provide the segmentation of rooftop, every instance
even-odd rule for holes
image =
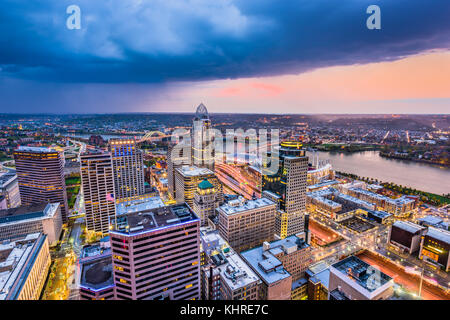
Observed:
[[[112,270],[112,256],[107,256],[92,260],[90,260],[81,264],[81,273],[80,286],[88,289],[96,291],[101,290],[114,285],[113,275]]]
[[[39,204],[34,204],[25,206],[21,206],[14,208],[0,210],[0,224],[12,223],[25,220],[36,219],[42,219],[52,217],[56,212],[59,206],[59,203],[41,203]]]
[[[25,152],[41,153],[56,152],[58,152],[55,150],[50,148],[44,147],[35,147],[23,146],[19,146],[16,150],[16,151]]]
[[[392,278],[355,256],[350,256],[332,265],[332,267],[338,271],[343,275],[349,279],[355,281],[357,284],[370,292],[372,292],[392,280]],[[367,270],[370,268],[377,270],[378,277],[375,282],[370,276],[374,273]]]
[[[115,219],[112,219],[112,232],[116,232],[130,235],[142,232],[146,232],[187,222],[199,220],[193,211],[185,204],[167,206],[149,209],[145,209],[141,211],[135,211],[131,213],[122,214]]]
[[[176,170],[184,176],[187,177],[191,177],[205,175],[212,175],[215,173],[209,169],[205,168],[201,168],[194,166],[193,166],[184,165],[180,167],[176,169]]]
[[[214,185],[210,183],[207,179],[205,179],[199,183],[198,186],[199,188],[203,190],[207,189],[214,188]]]
[[[230,289],[235,290],[241,287],[244,287],[254,282],[259,280],[258,276],[251,269],[239,256],[220,235],[218,231],[207,227],[202,227],[200,231],[201,233],[201,237],[202,250],[209,256],[213,263],[217,266],[216,270],[227,284]]]
[[[285,270],[280,260],[275,257],[274,254],[278,254],[284,252],[292,253],[299,249],[305,248],[310,246],[295,236],[291,236],[284,239],[271,242],[267,248],[267,250],[263,250],[265,246],[260,246],[240,253],[246,261],[257,273],[264,282],[269,283],[277,282],[290,276],[289,272]]]
[[[217,210],[221,211],[228,215],[240,213],[249,210],[260,208],[267,206],[275,206],[275,203],[267,198],[261,198],[254,200],[245,200],[242,196],[237,199],[228,201],[228,202],[218,208]]]
[[[419,219],[417,219],[421,222],[430,225],[436,225],[441,223],[444,221],[440,218],[435,216],[429,215]]]
[[[424,227],[414,223],[407,221],[397,221],[392,225],[394,226],[401,229],[411,233],[415,233],[425,229],[424,228]]]
[[[31,265],[34,263],[34,259],[29,260],[30,255],[32,252],[35,244],[41,245],[45,239],[40,233],[32,233],[11,242],[7,241],[3,241],[0,245],[0,300],[4,300],[13,295],[12,299],[14,299],[14,292],[10,292],[14,285],[20,281],[19,276],[22,277],[21,272],[26,267],[27,263]],[[16,288],[22,287],[20,285],[15,287]]]
[[[4,188],[5,187],[15,180],[17,177],[16,173],[15,171],[11,171],[7,170],[9,171],[4,171],[0,172],[0,188]]]
[[[141,212],[153,209],[160,207],[164,207],[165,205],[161,198],[157,196],[148,195],[144,195],[136,199],[131,200],[122,202],[116,205],[116,214],[119,215],[136,212]]]
[[[450,244],[450,232],[442,229],[432,228],[434,227],[429,227],[427,232],[425,236],[430,237],[443,242]]]

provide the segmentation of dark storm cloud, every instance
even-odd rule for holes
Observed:
[[[84,0],[57,1],[3,0],[0,5],[0,75],[4,77],[51,82],[119,82],[159,82],[181,80],[203,80],[297,73],[319,67],[390,60],[431,49],[450,47],[450,0],[294,0],[151,0],[147,1],[117,0],[102,1]],[[367,30],[366,25],[366,9],[371,3],[381,6],[382,30]],[[81,30],[67,30],[66,25],[66,6],[77,4],[82,12]]]

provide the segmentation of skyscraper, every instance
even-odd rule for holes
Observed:
[[[114,172],[115,195],[115,199],[118,200],[144,194],[144,180],[143,157],[142,152],[138,149],[135,141],[131,139],[111,139],[110,144],[110,148]]]
[[[97,150],[91,150],[81,155],[81,178],[85,204],[86,216],[86,226],[88,230],[105,233],[109,232],[109,219],[115,215],[115,202],[113,196],[115,193],[113,173],[113,166],[110,152],[104,152]]]
[[[206,226],[208,223],[208,217],[215,215],[215,210],[220,204],[219,198],[220,198],[219,191],[209,180],[205,179],[199,183],[196,190],[194,194],[193,208],[194,212],[198,215],[201,221],[201,226]]]
[[[59,202],[61,207],[61,214],[63,223],[67,222],[68,210],[68,206],[65,181],[64,176],[64,159],[62,153],[49,148],[33,147],[20,147],[14,151],[14,155],[19,186],[20,196],[22,205],[38,204],[44,202],[54,203]]]
[[[308,158],[303,148],[301,142],[295,142],[287,141],[280,144],[279,153],[279,165],[277,173],[270,173],[263,169],[262,182],[262,189],[265,195],[273,200],[277,200],[279,204],[279,209],[277,213],[275,225],[275,233],[282,239],[288,236],[297,234],[305,231],[305,223],[307,226],[306,204],[306,192],[308,164]]]
[[[148,300],[200,300],[200,258],[199,219],[186,204],[141,210],[117,216],[110,234],[113,263],[114,282],[116,286],[116,299]]]
[[[209,118],[208,112],[204,104],[202,103],[196,108],[196,114],[193,121],[192,136],[192,153],[192,164],[198,167],[207,168],[214,171],[214,162],[213,137],[210,129],[212,129],[211,121]]]
[[[167,164],[168,186],[168,191],[169,195],[172,199],[176,199],[175,176],[175,170],[180,167],[184,165],[190,165],[192,160],[191,157],[191,151],[190,140],[188,148],[178,148],[174,151],[174,145],[169,145],[167,155]]]
[[[206,179],[213,185],[216,190],[217,196],[217,200],[222,203],[223,197],[223,191],[222,184],[211,170],[206,168],[201,168],[194,166],[183,166],[176,169],[175,174],[176,200],[179,205],[185,202],[193,209],[194,194],[196,190],[199,183],[205,179]]]

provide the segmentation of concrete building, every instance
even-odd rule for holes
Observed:
[[[277,173],[270,172],[267,168],[263,167],[262,182],[262,191],[268,191],[277,196],[278,200],[279,208],[277,212],[275,226],[275,232],[278,237],[282,239],[288,236],[293,235],[307,231],[305,229],[306,197],[308,162],[308,158],[305,150],[300,142],[293,142],[288,141],[280,143],[279,154],[279,164]]]
[[[113,276],[116,287],[115,294],[115,299],[150,300],[200,300],[200,247],[199,232],[200,220],[187,204],[162,207],[121,215],[112,224],[113,228],[110,232],[113,266]]]
[[[219,235],[218,231],[207,227],[203,227],[200,234],[201,244],[201,258],[202,300],[258,300],[258,289],[261,281],[258,277],[251,269],[223,238]]]
[[[137,147],[135,140],[131,139],[111,139],[109,143],[110,152],[111,152],[114,175],[115,193],[115,197],[116,201],[122,199],[141,195],[145,193],[144,186],[144,175],[143,154]]]
[[[450,232],[442,229],[438,229],[433,227],[429,227],[421,242],[419,258],[441,268],[447,272],[450,270]]]
[[[329,291],[329,300],[385,300],[390,298],[394,294],[393,286],[394,282],[393,279],[376,268],[368,264],[355,256],[350,256],[330,266]]]
[[[0,173],[0,196],[4,196],[6,204],[6,208],[14,208],[20,206],[21,202],[18,181],[17,176],[15,171],[4,171]]]
[[[115,199],[114,197],[115,191],[112,160],[110,152],[105,152],[98,150],[90,150],[80,155],[81,167],[81,181],[84,198],[86,215],[86,226],[89,231],[107,233],[109,230],[110,218],[115,217]]]
[[[0,300],[38,300],[40,296],[47,277],[51,262],[48,241],[46,235],[39,233],[34,233],[9,241],[3,241],[0,245]]]
[[[238,252],[260,245],[264,242],[274,240],[274,229],[276,209],[276,203],[266,198],[262,198],[253,200],[245,200],[242,196],[237,199],[229,201],[223,205],[217,208],[219,223],[218,228],[221,236]]]
[[[205,179],[199,183],[196,190],[194,194],[193,209],[196,214],[200,217],[202,226],[208,225],[208,218],[216,215],[216,209],[220,204],[220,199],[222,198],[220,194],[220,190],[216,189],[212,183]]]
[[[213,185],[216,190],[217,194],[217,200],[222,203],[223,199],[223,191],[222,184],[211,170],[206,168],[201,168],[194,166],[183,166],[175,169],[175,179],[176,197],[176,201],[179,205],[185,202],[193,209],[194,195],[196,190],[199,183],[206,179]]]
[[[305,275],[305,271],[312,262],[311,255],[310,246],[301,239],[296,236],[289,236],[287,238],[269,243],[265,243],[261,246],[242,252],[241,255],[246,263],[249,265],[262,281],[259,292],[259,299],[264,300],[290,300],[292,291],[296,289],[295,282]]]
[[[426,228],[408,221],[396,221],[392,226],[389,234],[389,238],[388,242],[399,250],[411,254],[419,250],[420,248],[421,239],[426,230]]]
[[[61,214],[63,223],[67,222],[68,206],[64,173],[64,158],[63,153],[49,148],[31,147],[20,147],[13,152],[15,161],[21,200],[21,205],[27,205],[36,204],[44,202],[55,203],[59,202],[61,207]]]
[[[62,221],[60,203],[42,203],[40,204],[36,204],[3,210],[0,211],[0,239],[8,239],[23,235],[39,232],[47,235],[49,244],[51,246],[57,244],[62,230]]]

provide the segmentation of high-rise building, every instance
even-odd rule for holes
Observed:
[[[261,281],[255,273],[251,269],[220,235],[218,231],[204,226],[200,231],[202,263],[201,262],[202,293],[202,299],[207,300],[258,300],[258,289]]]
[[[208,225],[208,218],[214,216],[216,212],[216,208],[220,205],[219,196],[219,191],[215,187],[209,180],[205,179],[199,183],[196,190],[194,194],[193,208],[194,212],[198,215],[201,220],[201,225],[204,226]]]
[[[0,245],[0,300],[38,300],[44,286],[47,277],[51,262],[48,240],[46,235],[39,233],[34,233],[4,241]]]
[[[268,168],[263,168],[262,183],[263,195],[279,202],[279,209],[276,217],[275,232],[278,237],[282,239],[288,236],[293,235],[307,231],[305,227],[307,217],[306,214],[306,192],[307,182],[308,160],[305,149],[302,149],[302,142],[291,142],[287,141],[280,144],[279,153],[279,165],[276,173],[270,173]]]
[[[222,184],[211,170],[206,168],[201,168],[194,166],[183,166],[175,169],[176,202],[179,204],[186,202],[193,209],[194,195],[199,183],[206,179],[212,184],[217,191],[217,200],[222,203],[223,199],[223,193]]]
[[[192,137],[192,153],[191,151],[192,159],[192,164],[198,167],[207,168],[214,171],[214,154],[212,128],[211,121],[209,118],[208,112],[206,106],[202,103],[196,108],[196,114],[193,120]]]
[[[67,222],[68,210],[68,206],[65,181],[64,176],[64,160],[62,152],[57,151],[49,148],[33,147],[19,147],[14,153],[15,162],[18,179],[21,201],[22,205],[27,205],[36,204],[44,202],[54,203],[59,202],[61,207],[61,215],[64,223]]]
[[[274,228],[276,208],[276,203],[266,198],[262,198],[253,200],[245,200],[242,196],[237,199],[229,201],[225,204],[217,208],[219,224],[218,228],[221,236],[238,252],[260,245],[264,242],[274,240]]]
[[[168,190],[169,195],[172,199],[176,199],[175,172],[176,169],[185,165],[191,165],[191,151],[190,140],[189,143],[189,147],[185,148],[176,148],[175,150],[175,145],[169,145],[167,155],[167,168]],[[187,143],[186,141],[182,143]]]
[[[14,208],[20,206],[21,202],[18,181],[17,176],[15,171],[5,171],[0,173],[0,196],[5,196],[6,206],[8,208]]]
[[[131,139],[110,139],[110,151],[112,156],[112,160],[114,173],[115,195],[115,200],[119,201],[122,199],[141,195],[145,193],[144,186],[144,173],[143,156],[142,152],[138,149],[135,141]]]
[[[160,207],[147,210],[137,211],[117,216],[117,220],[112,223],[113,228],[110,233],[116,299],[149,300],[200,300],[200,245],[199,234],[200,220],[186,204],[178,205]]]
[[[115,216],[115,201],[114,196],[115,192],[112,160],[110,153],[97,150],[91,150],[80,155],[81,167],[81,179],[85,205],[86,217],[86,225],[87,229],[96,232],[107,233],[109,230],[110,218]]]

